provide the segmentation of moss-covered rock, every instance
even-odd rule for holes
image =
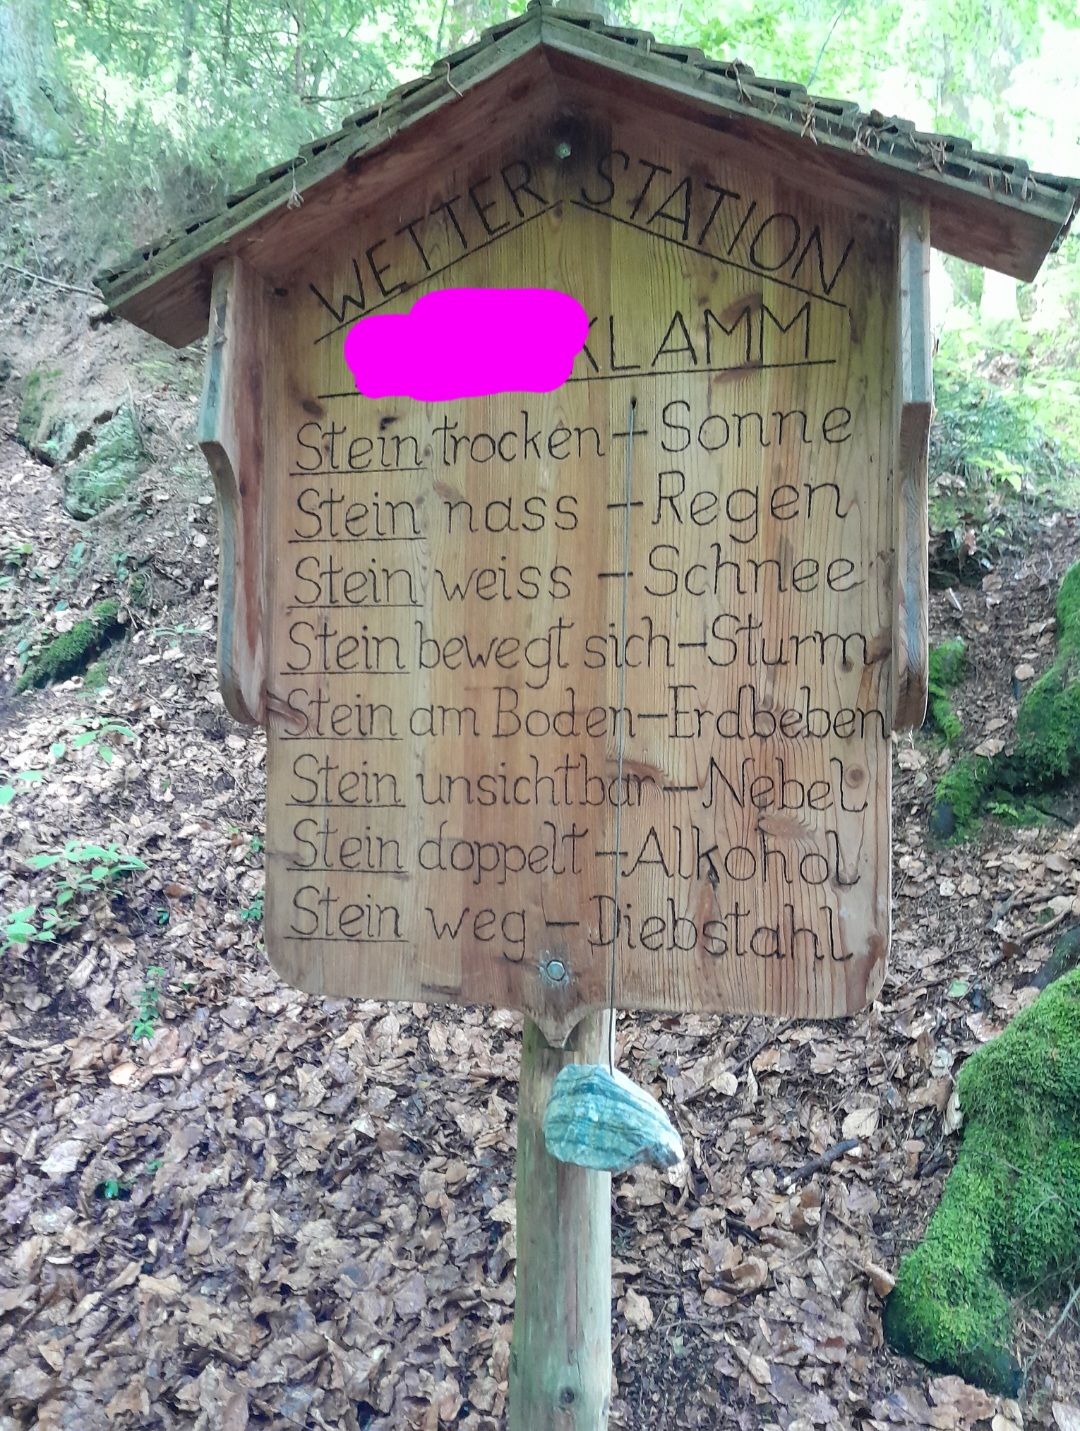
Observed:
[[[1062,1293],[1080,1272],[1080,970],[1075,969],[1048,987],[999,1037],[976,1052],[962,1068],[956,1084],[965,1127],[959,1157],[921,1245],[901,1263],[896,1288],[886,1303],[884,1322],[887,1339],[897,1350],[989,1388],[1015,1395],[1021,1376],[1010,1346],[1010,1315],[1006,1292],[1028,1291],[1046,1299]]]
[[[928,701],[927,724],[938,731],[948,744],[954,744],[962,734],[962,726],[952,707],[949,692],[963,680],[967,667],[967,655],[966,646],[962,638],[957,637],[943,642],[930,650],[928,669]]]
[[[20,443],[32,451],[36,451],[48,422],[50,406],[57,380],[60,375],[59,370],[39,367],[32,370],[25,379],[19,413],[16,422],[16,436]]]
[[[1080,966],[1080,926],[1074,925],[1058,937],[1050,956],[1031,981],[1034,986],[1041,989],[1071,970]]]
[[[88,616],[75,624],[71,629],[48,642],[28,664],[16,683],[19,692],[69,678],[80,673],[102,649],[120,633],[122,627],[119,602],[110,598],[97,604]]]
[[[1080,774],[1080,562],[1069,569],[1062,581],[1056,602],[1057,646],[1052,666],[1028,691],[1017,709],[1016,750],[987,759],[965,756],[954,764],[938,784],[931,819],[931,831],[945,838],[961,838],[976,826],[979,814],[993,806],[1016,813],[1018,819],[1029,820],[1036,810],[1024,797],[1054,788]]]
[[[992,763],[989,759],[965,754],[953,763],[937,784],[930,821],[931,832],[941,839],[963,839],[977,828],[984,803],[992,786]]]
[[[135,419],[129,407],[124,406],[98,429],[95,442],[65,473],[63,502],[66,509],[76,519],[84,520],[97,515],[122,497],[145,465],[145,452]]]

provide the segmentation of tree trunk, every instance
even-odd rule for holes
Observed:
[[[606,1012],[587,1015],[573,1030],[564,1049],[551,1048],[534,1022],[525,1019],[519,1092],[516,1174],[517,1242],[516,1297],[509,1380],[508,1431],[603,1431],[607,1427],[611,1382],[611,1175],[556,1162],[546,1151],[542,1126],[550,1091],[559,1070],[570,1062],[607,1062],[610,1021]]]
[[[65,117],[71,108],[71,101],[60,71],[48,0],[0,0],[0,133],[7,133],[39,152],[55,156],[61,154],[70,140],[70,129]]]
[[[178,95],[187,95],[190,83],[190,72],[193,48],[196,5],[195,0],[184,0],[181,23],[181,34],[177,76],[175,90]]]

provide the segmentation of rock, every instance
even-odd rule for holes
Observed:
[[[594,1169],[618,1173],[640,1163],[650,1163],[664,1171],[684,1158],[682,1141],[658,1102],[624,1075],[601,1065],[573,1064],[562,1068],[555,1081],[544,1118],[544,1135],[548,1153],[560,1161]]]
[[[25,380],[20,408],[16,423],[16,439],[37,456],[39,446],[52,415],[57,380],[60,376],[59,370],[40,367],[31,370]]]
[[[966,1060],[957,1076],[957,1093],[963,1116],[963,1136],[956,1162],[921,1243],[903,1259],[883,1313],[884,1335],[893,1348],[992,1392],[1015,1396],[1022,1380],[1020,1364],[1011,1350],[1012,1314],[1009,1295],[1028,1291],[1061,1292],[1067,1270],[1080,1263],[1080,1187],[1075,1172],[1075,1117],[1080,1075],[1080,971],[1078,967],[1054,981],[999,1034]]]
[[[1060,935],[1056,941],[1051,956],[1034,975],[1031,982],[1035,987],[1042,989],[1055,980],[1080,965],[1080,926],[1073,926]]]
[[[92,446],[65,472],[63,504],[72,517],[83,520],[96,516],[121,498],[146,465],[146,457],[138,427],[130,407],[125,405],[98,429]]]
[[[956,833],[956,820],[953,808],[947,801],[938,801],[933,807],[929,822],[930,831],[936,838],[944,840],[949,839]]]
[[[116,415],[116,405],[99,402],[71,401],[65,398],[60,385],[61,371],[38,366],[28,374],[23,385],[22,401],[16,424],[16,438],[40,461],[54,467],[75,460],[94,443],[98,429]]]

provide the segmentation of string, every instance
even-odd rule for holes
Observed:
[[[622,649],[619,675],[616,801],[612,892],[614,925],[609,970],[608,1007],[609,1022],[608,1055],[609,1072],[614,1076],[615,1052],[615,999],[617,950],[621,920],[619,901],[620,871],[622,855],[622,826],[625,725],[623,714],[626,708],[626,670],[625,647],[628,622],[630,539],[634,429],[636,410],[636,397],[632,397],[629,404],[624,486],[622,584],[619,642]]]

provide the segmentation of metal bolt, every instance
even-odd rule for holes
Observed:
[[[561,984],[568,979],[569,972],[564,961],[558,958],[551,958],[541,965],[541,976],[553,984]]]
[[[565,141],[559,141],[555,147],[555,158],[562,160],[569,158],[572,152],[570,144]]]

